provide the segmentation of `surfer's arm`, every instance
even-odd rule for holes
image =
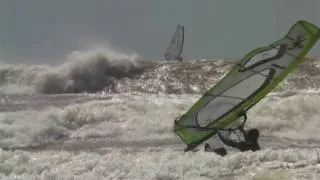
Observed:
[[[218,135],[222,142],[227,145],[233,147],[237,147],[237,143],[231,140],[224,137],[218,132]]]

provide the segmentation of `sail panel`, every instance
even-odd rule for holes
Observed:
[[[242,102],[257,91],[264,85],[267,80],[268,82],[268,77],[271,77],[273,74],[271,69],[266,69],[259,73],[252,74],[252,76],[248,77],[242,81],[231,87],[224,92],[219,95],[214,95],[206,94],[212,97],[212,100],[208,99],[209,103],[207,104],[197,112],[196,120],[201,128],[206,127],[212,123],[220,117],[227,113],[231,110],[236,107]],[[268,76],[262,76],[262,74],[267,72]]]

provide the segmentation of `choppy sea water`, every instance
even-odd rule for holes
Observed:
[[[239,152],[228,148],[229,155],[222,157],[212,153],[205,153],[202,146],[198,147],[199,151],[183,153],[185,146],[173,132],[173,120],[187,110],[201,95],[206,90],[225,75],[234,64],[225,60],[203,60],[175,63],[156,61],[142,61],[136,56],[109,54],[105,52],[82,52],[71,55],[61,66],[23,66],[0,64],[0,179],[320,179],[320,135],[320,111],[319,80],[320,63],[315,59],[307,60],[269,95],[248,112],[247,127],[254,127],[261,130],[261,152]],[[213,146],[223,146],[217,140],[209,139]]]

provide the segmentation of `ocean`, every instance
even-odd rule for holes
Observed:
[[[199,146],[196,152],[183,152],[185,145],[173,132],[173,121],[191,107],[202,94],[226,74],[236,61],[217,59],[209,60],[203,59],[186,61],[181,63],[152,60],[142,60],[137,54],[112,53],[105,51],[72,52],[60,65],[19,65],[0,63],[0,179],[65,180],[81,179],[85,180],[94,179],[151,179],[162,180],[185,179],[195,180],[218,179],[236,180],[289,179],[320,180],[320,108],[320,63],[316,58],[309,58],[292,73],[271,93],[248,112],[247,127],[258,128],[261,135],[260,144],[263,150],[256,152],[241,152],[228,148],[229,154],[223,157],[215,154],[203,151],[203,145]],[[223,146],[217,139],[213,138],[208,141],[214,146],[219,147]]]

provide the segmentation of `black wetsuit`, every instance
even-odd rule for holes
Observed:
[[[243,126],[247,119],[247,116],[245,112],[244,112],[240,114],[239,115],[240,118],[241,116],[245,118],[243,124],[236,129],[240,130],[243,134],[243,136],[245,140],[240,142],[233,141],[224,137],[218,131],[218,134],[220,138],[223,143],[234,148],[236,148],[243,152],[244,151],[249,151],[247,150],[256,151],[260,150],[260,147],[258,143],[259,133],[260,132],[256,129],[252,129],[248,131],[248,133],[244,131]],[[207,142],[205,145],[205,151],[214,152],[218,154],[223,156],[227,154],[227,152],[225,148],[217,148],[215,149],[211,148],[209,144]]]
[[[251,150],[252,151],[256,151],[260,150],[260,147],[257,141],[257,139],[255,140],[250,139],[247,134],[243,129],[239,130],[242,131],[244,135],[245,141],[237,142],[231,140],[224,137],[219,133],[218,134],[220,138],[223,143],[234,148],[236,148],[243,152]],[[205,151],[210,152],[214,152],[219,155],[224,156],[227,154],[227,150],[226,149],[222,147],[214,149],[210,147],[210,146],[207,142],[205,145]]]
[[[246,132],[242,129],[239,130],[242,132],[245,139],[245,141],[237,142],[231,140],[224,137],[219,133],[218,134],[220,138],[223,143],[234,148],[236,148],[243,152],[244,151],[249,151],[247,150],[256,151],[260,150],[260,147],[257,141],[257,139],[253,140],[249,137],[248,136]]]
[[[225,156],[227,154],[227,150],[226,149],[222,147],[214,149],[213,150],[207,142],[205,145],[205,151],[210,152],[216,152],[214,153],[218,154],[222,156]]]

